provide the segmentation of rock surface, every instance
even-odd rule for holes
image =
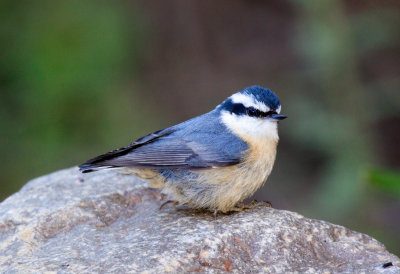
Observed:
[[[75,167],[32,180],[19,191],[0,204],[0,273],[35,273],[49,271],[60,273],[100,272],[105,273],[116,272],[120,273],[146,271],[150,273],[181,272],[209,272],[214,273],[230,271],[235,273],[284,272],[337,272],[400,273],[400,259],[387,252],[382,244],[369,236],[323,221],[308,219],[296,213],[269,208],[261,204],[243,212],[213,217],[211,213],[167,206],[158,210],[163,201],[159,191],[147,188],[145,184],[134,177],[109,171],[103,171],[81,175]]]

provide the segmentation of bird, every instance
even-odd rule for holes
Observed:
[[[162,189],[162,193],[168,197],[177,204],[184,205],[196,209],[204,209],[216,212],[226,213],[237,209],[244,199],[250,196],[265,183],[271,172],[275,161],[278,141],[278,122],[288,117],[281,114],[281,106],[278,96],[269,89],[255,85],[242,89],[229,97],[211,111],[173,126],[155,132],[138,139],[127,146],[96,157],[78,166],[81,172],[86,173],[106,168],[116,168],[127,174],[132,174],[148,182],[149,187]]]

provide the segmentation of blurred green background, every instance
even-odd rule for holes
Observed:
[[[290,117],[279,125],[281,139],[274,171],[268,182],[253,198],[271,201],[274,207],[296,211],[309,217],[331,221],[371,235],[385,244],[391,252],[400,253],[400,1],[393,0],[249,1],[185,1],[177,0],[155,1],[77,1],[20,1],[2,0],[0,4],[0,158],[0,201],[15,192],[29,179],[83,162],[89,158],[127,144],[143,135],[208,111],[234,92],[250,85],[257,84],[270,88],[280,96],[284,113]]]

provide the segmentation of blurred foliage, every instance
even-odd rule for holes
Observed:
[[[358,14],[350,19],[346,16],[343,2],[334,0],[327,0],[317,3],[313,1],[295,1],[304,18],[298,26],[297,39],[301,56],[308,64],[310,77],[302,77],[304,89],[317,91],[311,96],[294,97],[292,103],[298,105],[297,112],[293,116],[307,122],[297,124],[290,131],[293,138],[325,154],[329,161],[322,173],[324,181],[319,187],[315,196],[316,200],[307,211],[312,215],[320,217],[328,212],[331,221],[338,221],[345,215],[353,215],[348,209],[363,201],[363,189],[361,184],[356,184],[361,180],[359,175],[366,164],[374,162],[373,154],[372,135],[365,134],[365,128],[369,126],[372,117],[382,115],[379,108],[364,108],[371,101],[378,105],[382,98],[361,81],[361,76],[357,66],[360,57],[363,51],[385,47],[392,44],[399,39],[395,36],[397,29],[391,26],[399,21],[395,13],[385,10],[375,11],[373,17],[366,14]],[[394,92],[391,99],[395,100],[398,96]],[[376,38],[371,39],[370,35],[378,34]]]
[[[100,151],[106,150],[104,144],[111,140],[110,144],[125,144],[128,133],[140,127],[146,128],[138,118],[131,118],[137,113],[147,114],[142,103],[133,98],[123,85],[124,71],[136,57],[135,47],[141,34],[134,26],[128,29],[124,27],[129,14],[119,2],[99,1],[60,1],[1,1],[0,6],[0,30],[1,39],[0,62],[1,96],[0,103],[0,126],[2,130],[0,148],[5,157],[1,157],[0,164],[2,170],[0,174],[1,194],[3,198],[17,190],[21,183],[35,176],[68,166],[76,164],[76,159],[85,159],[95,146]],[[148,113],[150,122],[152,116]]]
[[[370,185],[379,190],[394,196],[398,198],[400,198],[400,172],[397,172],[389,170],[382,170],[372,169],[367,172],[366,177],[366,178],[370,184]]]

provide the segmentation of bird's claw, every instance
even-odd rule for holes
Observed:
[[[240,212],[249,209],[253,209],[258,207],[261,206],[271,207],[272,209],[272,205],[271,203],[266,201],[260,202],[254,200],[249,203],[240,202],[236,204],[234,208],[231,209],[231,211]]]
[[[174,207],[180,204],[179,203],[179,202],[171,200],[169,200],[165,202],[160,206],[159,210],[163,210],[161,209],[168,204],[171,204],[171,202],[173,207],[174,205]]]

